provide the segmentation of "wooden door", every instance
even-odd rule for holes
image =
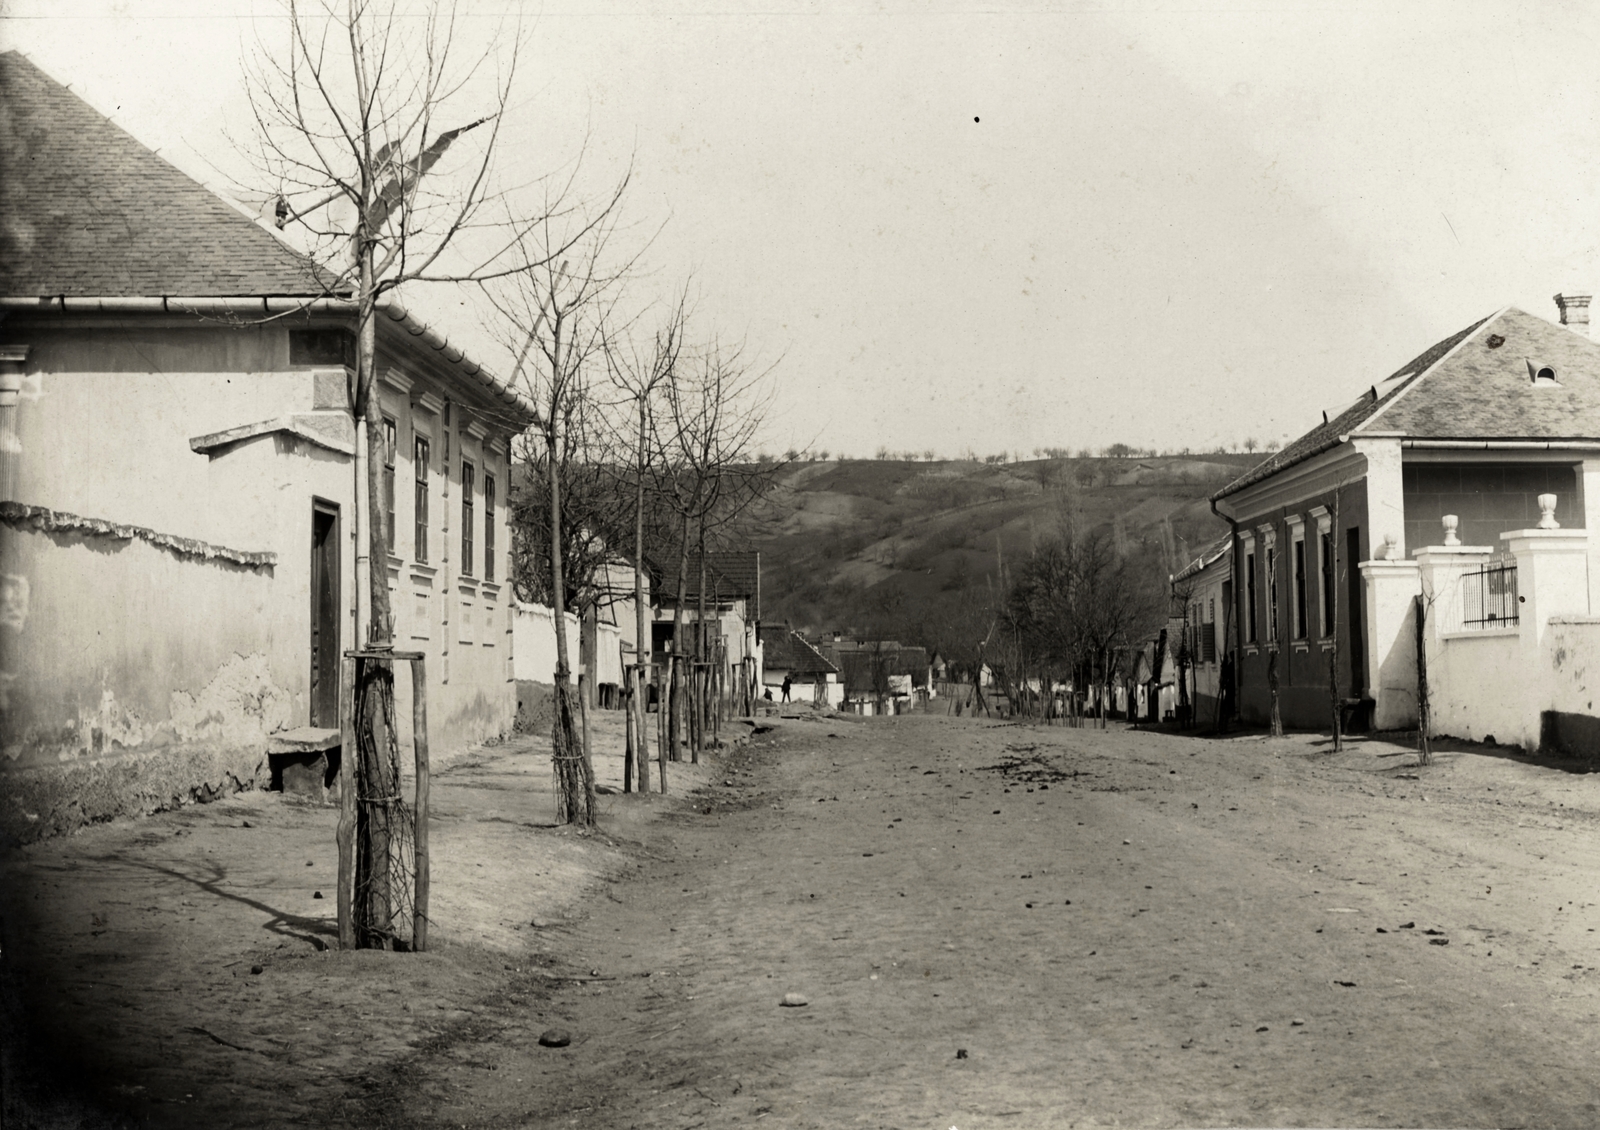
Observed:
[[[1349,695],[1353,698],[1361,697],[1365,688],[1364,605],[1364,588],[1360,568],[1360,527],[1348,528],[1345,561],[1347,577],[1347,605],[1350,675]]]
[[[340,583],[339,508],[334,504],[314,499],[311,558],[310,726],[336,728],[339,724],[340,618]]]

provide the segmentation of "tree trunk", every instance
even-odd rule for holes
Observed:
[[[1278,651],[1274,649],[1269,652],[1268,667],[1268,680],[1270,695],[1270,732],[1272,737],[1282,737],[1284,733],[1280,711],[1278,664]]]
[[[702,522],[699,540],[699,587],[697,601],[695,656],[697,674],[693,681],[694,693],[691,697],[693,716],[691,750],[691,763],[698,764],[701,750],[704,744],[709,700],[708,634],[706,621],[708,568],[706,557],[705,528]]]
[[[1415,597],[1416,615],[1417,710],[1418,714],[1418,758],[1420,767],[1431,765],[1431,746],[1430,737],[1431,723],[1426,648],[1426,623],[1428,603],[1425,595],[1419,594]]]
[[[367,661],[357,665],[362,673],[355,706],[357,723],[356,780],[357,805],[354,916],[357,944],[361,948],[394,948],[394,878],[402,862],[394,858],[394,839],[406,814],[399,797],[399,773],[392,662]],[[383,498],[384,429],[375,376],[376,320],[372,246],[360,246],[361,297],[357,341],[357,408],[366,425],[369,639],[358,644],[382,649],[391,646],[392,619],[388,586],[387,516]]]
[[[678,758],[680,743],[682,739],[683,699],[681,659],[683,655],[684,635],[684,608],[687,598],[687,587],[689,519],[686,511],[680,523],[680,546],[676,593],[673,621],[672,656],[669,666],[669,695],[670,705],[667,722],[668,748],[667,756],[674,760]]]
[[[565,598],[561,546],[561,503],[558,467],[559,450],[556,417],[552,412],[545,421],[544,434],[550,502],[550,536],[551,584],[557,655],[555,677],[552,755],[557,795],[556,822],[594,826],[596,806],[593,771],[587,748],[580,739],[575,722],[570,683],[569,653],[565,628]],[[555,332],[559,341],[559,320]]]
[[[648,409],[645,395],[641,393],[639,401],[639,427],[636,469],[634,583],[637,670],[635,684],[638,693],[634,694],[635,727],[638,738],[639,791],[648,792],[649,773],[648,714],[648,689],[647,676],[653,650],[644,592],[643,572],[645,504],[645,481],[648,435]]]

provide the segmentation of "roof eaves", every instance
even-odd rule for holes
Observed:
[[[538,411],[530,401],[449,342],[447,338],[411,313],[396,299],[390,298],[379,302],[379,310],[406,332],[439,354],[442,359],[472,378],[513,415],[516,420],[525,427],[537,422]]]

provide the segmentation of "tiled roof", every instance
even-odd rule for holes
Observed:
[[[1213,500],[1221,499],[1337,445],[1340,437],[1356,430],[1387,403],[1392,401],[1458,344],[1485,325],[1490,319],[1481,320],[1433,345],[1382,382],[1390,386],[1379,396],[1376,384],[1352,405],[1336,416],[1323,422],[1267,458],[1212,495]],[[1577,337],[1562,328],[1560,332]]]
[[[1586,440],[1600,438],[1600,344],[1567,328],[1511,307],[1493,318],[1423,378],[1412,391],[1398,393],[1363,425],[1367,430],[1404,432],[1409,437],[1436,439],[1473,439]],[[1542,365],[1552,368],[1557,382],[1552,386],[1535,385],[1532,375]]]
[[[15,51],[0,54],[0,296],[13,297],[307,296],[324,294],[310,262],[223,199],[185,175]]]
[[[847,691],[851,693],[874,693],[877,675],[910,675],[914,686],[925,687],[928,679],[928,656],[925,648],[905,646],[893,641],[822,641],[820,649],[843,673]]]
[[[760,551],[714,551],[706,553],[707,598],[711,600],[733,600],[743,598],[750,601],[750,621],[760,620]],[[662,596],[675,599],[678,562],[676,552],[650,561],[653,583]],[[700,590],[700,554],[691,552],[688,559],[686,598],[691,605],[698,601]]]
[[[770,669],[786,671],[792,675],[812,675],[837,673],[838,668],[827,660],[818,650],[796,632],[788,628],[764,629],[761,633],[764,666]]]
[[[914,684],[920,686],[925,685],[928,677],[928,657],[926,649],[922,647],[903,647],[897,651],[890,670],[892,674],[902,675],[907,674],[912,675]]]

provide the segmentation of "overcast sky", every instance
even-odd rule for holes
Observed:
[[[1549,3],[1069,3],[907,4],[726,0],[678,5],[568,0],[528,8],[534,48],[519,85],[518,153],[554,165],[571,159],[587,130],[589,173],[602,180],[636,158],[629,213],[642,233],[664,223],[639,287],[664,293],[693,274],[701,319],[779,366],[769,441],[867,455],[880,447],[954,454],[1131,444],[1175,449],[1297,434],[1441,337],[1509,303],[1553,317],[1552,294],[1600,283],[1597,129],[1600,5]],[[239,52],[273,8],[269,0],[207,0],[204,19],[176,0],[0,0],[2,37],[190,173],[238,169],[225,133],[244,127]],[[463,339],[473,334],[436,298],[428,312]],[[513,0],[466,7],[486,29]]]

